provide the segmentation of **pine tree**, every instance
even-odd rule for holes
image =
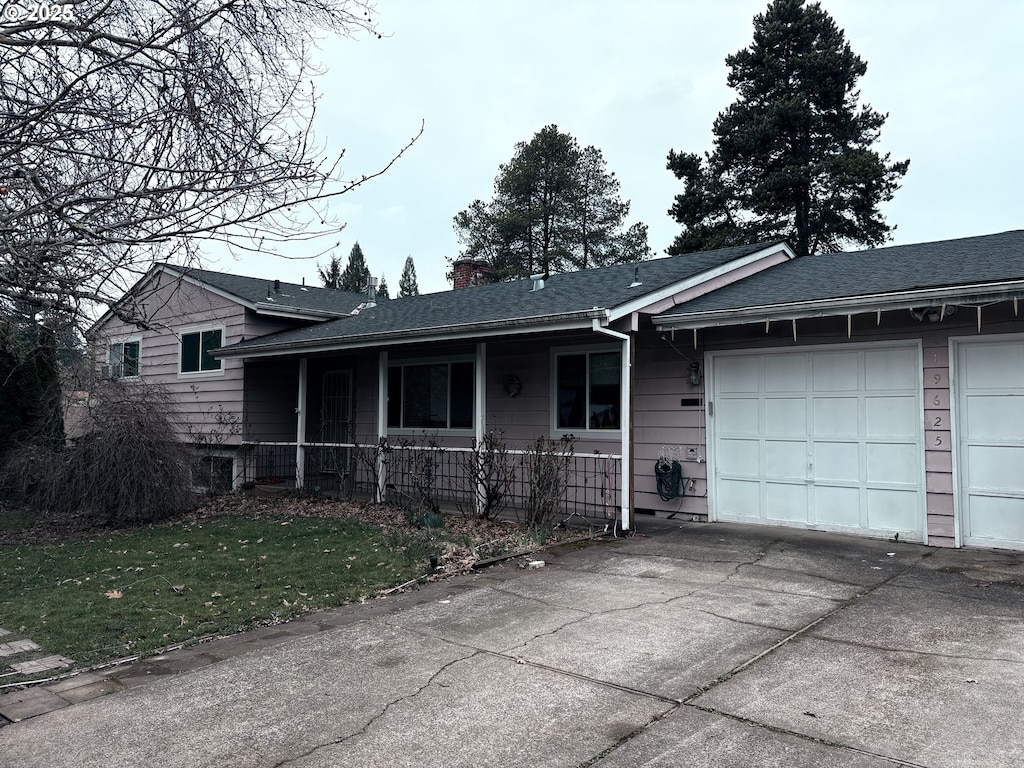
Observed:
[[[499,167],[492,200],[488,202],[477,200],[454,217],[455,228],[464,247],[460,258],[482,259],[490,263],[500,278],[515,278],[537,273],[565,272],[633,260],[619,247],[624,243],[621,232],[630,204],[619,199],[619,181],[608,171],[601,152],[591,145],[581,150],[575,138],[550,124],[537,133],[530,142],[518,142],[513,159]],[[632,245],[638,236],[646,237],[646,226],[633,230]],[[640,247],[633,247],[632,254],[650,252],[645,243]]]
[[[348,262],[341,276],[338,287],[339,289],[352,292],[361,293],[365,291],[371,274],[358,241],[352,246]]]
[[[406,259],[400,280],[398,298],[420,295],[417,281],[416,271],[413,259],[410,254]]]
[[[390,296],[389,289],[386,282],[386,278],[382,274],[379,286],[377,290],[377,298],[384,300],[390,300]]]
[[[849,244],[875,246],[888,240],[892,230],[879,211],[879,204],[892,198],[909,166],[909,160],[894,162],[872,150],[887,116],[859,103],[858,79],[866,73],[866,63],[853,53],[842,32],[817,2],[805,6],[804,0],[773,0],[766,12],[755,17],[753,45],[727,57],[728,85],[737,91],[739,99],[718,116],[714,124],[715,148],[709,155],[669,152],[668,167],[684,185],[684,192],[676,197],[669,214],[684,227],[667,251],[676,254],[785,237],[798,255],[837,250]]]
[[[341,278],[341,273],[340,260],[336,255],[332,255],[330,262],[326,269],[316,265],[319,275],[324,287],[336,289],[340,288]]]

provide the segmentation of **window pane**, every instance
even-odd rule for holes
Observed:
[[[190,333],[182,336],[181,343],[181,372],[186,373],[199,371],[200,355],[200,333]]]
[[[215,371],[221,369],[221,361],[213,357],[210,353],[211,349],[219,348],[221,344],[222,333],[220,329],[206,331],[201,333],[201,362],[200,366],[202,371]]]
[[[401,421],[402,405],[402,367],[389,367],[388,372],[387,397],[387,426],[393,428],[400,428],[402,425]]]
[[[590,390],[590,429],[620,429],[620,380],[621,376],[620,353],[612,353],[594,353],[589,356]]]
[[[454,429],[462,428],[467,429],[473,427],[474,381],[474,368],[473,363],[466,362],[451,364],[451,420],[450,427]]]
[[[447,422],[448,365],[415,365],[403,367],[403,380],[404,428],[430,428],[435,429],[446,428]]]
[[[557,427],[565,429],[586,427],[586,355],[564,355],[557,357]]]
[[[122,356],[121,375],[127,377],[138,376],[139,372],[140,342],[124,342]]]

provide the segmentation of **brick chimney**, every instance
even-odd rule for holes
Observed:
[[[453,263],[452,268],[453,290],[459,290],[471,286],[487,284],[497,282],[494,268],[486,261],[471,259],[460,259]]]

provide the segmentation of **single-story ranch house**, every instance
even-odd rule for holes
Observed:
[[[455,263],[455,290],[393,300],[158,264],[90,333],[108,375],[161,386],[177,399],[182,433],[221,457],[234,482],[282,482],[383,498],[425,491],[445,504],[483,503],[461,457],[496,435],[515,457],[541,439],[576,438],[566,509],[599,521],[613,518],[627,530],[642,513],[815,529],[949,546],[1024,548],[1024,323],[1017,310],[1024,293],[1024,230],[971,238],[796,258],[785,242],[772,242],[510,282],[490,283],[486,265],[468,260]],[[522,476],[506,491],[521,502],[529,491]],[[141,326],[118,319],[127,313],[142,318]]]

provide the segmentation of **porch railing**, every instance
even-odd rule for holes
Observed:
[[[305,489],[345,498],[372,499],[382,490],[385,501],[407,508],[432,508],[474,515],[481,489],[471,474],[472,448],[409,445],[387,446],[382,451],[378,446],[349,443],[306,443],[304,447],[303,485]],[[619,512],[622,462],[620,454],[576,453],[571,455],[560,503],[563,518],[577,516],[602,524],[615,519]],[[241,456],[241,476],[244,481],[261,485],[296,486],[296,443],[278,442],[245,444]],[[531,498],[531,479],[528,467],[530,451],[509,449],[507,453],[508,476],[501,486],[503,516],[522,518]]]

